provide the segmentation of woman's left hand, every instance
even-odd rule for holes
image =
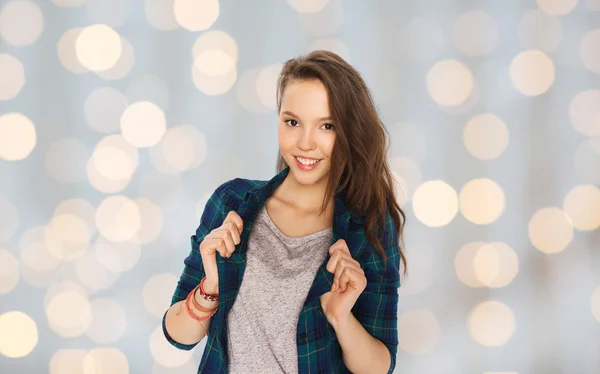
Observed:
[[[329,272],[334,274],[333,282],[331,291],[327,292],[319,297],[323,311],[329,323],[335,328],[347,322],[351,314],[351,310],[360,295],[366,287],[367,282],[364,272],[357,261],[352,258],[350,252],[344,239],[340,239],[330,247],[329,251],[330,257],[326,267]]]

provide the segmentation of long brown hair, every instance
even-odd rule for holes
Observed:
[[[395,198],[394,181],[386,156],[389,148],[389,134],[378,114],[370,91],[359,73],[340,56],[330,51],[316,50],[304,55],[285,61],[277,81],[277,109],[280,114],[283,93],[288,84],[295,80],[319,80],[325,85],[328,96],[330,114],[336,130],[336,140],[333,147],[330,174],[321,212],[324,212],[331,197],[339,191],[344,191],[346,198],[345,203],[354,214],[364,217],[365,229],[368,240],[380,254],[384,262],[384,269],[387,269],[387,258],[381,242],[384,234],[386,211],[392,216],[399,240],[399,251],[404,267],[405,275],[407,271],[405,252],[402,248],[403,231],[406,217]],[[279,150],[277,165],[277,172],[284,170],[288,166]]]

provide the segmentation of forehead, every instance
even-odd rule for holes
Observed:
[[[329,115],[329,105],[327,92],[323,83],[317,80],[312,80],[308,81],[294,81],[287,85],[282,96],[282,110],[289,110],[299,115],[313,115],[320,117]]]

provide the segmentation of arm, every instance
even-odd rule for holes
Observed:
[[[163,318],[163,332],[166,338],[171,344],[180,349],[189,350],[195,347],[204,337],[210,326],[210,320],[203,321],[205,332],[200,324],[189,316],[184,305],[181,309],[181,313],[177,314],[186,297],[205,275],[202,259],[199,249],[201,241],[215,228],[222,224],[225,219],[223,197],[224,190],[228,187],[226,182],[216,189],[209,199],[204,209],[196,234],[191,236],[191,244],[192,248],[188,256],[184,261],[184,269],[171,300],[171,306],[166,312]],[[217,302],[210,302],[201,298],[198,291],[195,299],[203,306],[209,308],[213,308]],[[218,284],[205,283],[205,292],[218,294]],[[201,317],[205,314],[197,314]]]
[[[357,300],[348,319],[341,322],[339,326],[334,328],[342,349],[344,362],[347,368],[355,373],[392,373],[396,365],[396,358],[398,342],[397,320],[398,310],[398,289],[400,285],[400,255],[396,235],[391,235],[391,241],[386,250],[387,260],[387,268],[383,270],[383,261],[375,249],[369,257],[364,269],[367,285]]]

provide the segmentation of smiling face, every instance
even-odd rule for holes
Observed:
[[[278,127],[278,136],[280,151],[286,162],[290,167],[290,172],[299,184],[309,185],[322,183],[326,185],[330,167],[330,160],[336,137],[336,126],[331,122],[327,92],[324,85],[318,80],[304,81],[292,81],[286,87],[282,96]],[[319,160],[316,164],[311,165],[315,160]]]

